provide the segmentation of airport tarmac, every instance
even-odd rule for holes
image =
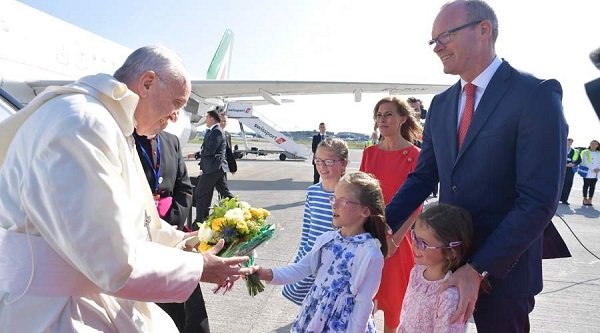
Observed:
[[[536,298],[535,308],[531,315],[531,332],[598,332],[600,325],[598,310],[600,303],[600,260],[587,250],[600,257],[600,195],[594,207],[582,207],[582,178],[576,175],[570,198],[570,206],[560,204],[553,222],[565,240],[574,257],[565,259],[544,260],[544,289]],[[265,267],[284,265],[293,262],[300,236],[306,188],[312,184],[313,169],[310,162],[289,160],[279,161],[277,155],[267,155],[238,160],[238,173],[229,176],[229,184],[232,192],[255,207],[262,207],[271,211],[270,222],[276,224],[278,228],[275,238],[258,248],[257,263]],[[213,294],[211,284],[201,284],[208,311],[211,333],[247,332],[256,333],[275,332],[288,332],[299,308],[281,295],[282,286],[266,285],[266,290],[253,298],[248,295],[243,281],[237,281],[233,290],[225,294]],[[358,170],[363,150],[353,148],[350,152],[349,170]],[[199,175],[197,161],[191,160],[186,163],[191,176]],[[377,330],[383,333],[383,316],[380,310],[375,316]],[[185,154],[199,149],[199,145],[188,144],[183,148]],[[475,325],[469,322],[467,332],[476,332]],[[431,197],[426,204],[435,204],[436,200]]]

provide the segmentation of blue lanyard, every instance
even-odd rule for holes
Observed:
[[[146,160],[150,166],[154,174],[155,178],[155,185],[153,194],[158,194],[159,185],[162,180],[160,174],[161,174],[160,167],[160,137],[158,134],[156,137],[157,155],[157,159],[156,168],[152,165],[154,164],[152,160],[149,155],[140,141],[137,133],[134,133],[134,137],[141,150]]]

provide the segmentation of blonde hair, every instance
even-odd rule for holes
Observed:
[[[332,151],[334,155],[338,158],[343,161],[348,161],[349,152],[349,148],[345,140],[338,138],[327,137],[325,140],[321,141],[317,147],[317,151],[320,148],[326,148]],[[345,167],[342,172],[343,176],[345,173]]]

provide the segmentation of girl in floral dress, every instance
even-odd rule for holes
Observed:
[[[315,275],[315,281],[308,294],[302,303],[301,309],[292,326],[291,332],[352,332],[356,333],[375,332],[372,314],[373,305],[372,300],[379,286],[384,258],[387,252],[386,231],[383,197],[378,181],[368,174],[361,172],[352,172],[342,177],[335,189],[334,194],[330,199],[333,210],[333,224],[338,230],[327,232],[318,237],[312,249],[299,262],[286,266],[268,269],[256,266],[256,272],[261,280],[269,281],[274,284],[289,284],[311,275]]]
[[[308,187],[304,209],[301,238],[294,262],[300,261],[312,248],[318,236],[328,231],[334,230],[332,222],[333,218],[332,209],[329,198],[334,192],[335,187],[346,171],[348,163],[348,144],[342,139],[329,137],[318,144],[314,159],[315,166],[320,176],[321,182],[312,185]],[[295,283],[284,286],[282,292],[283,296],[298,305],[301,305],[313,284],[316,277],[311,275]]]
[[[444,333],[465,332],[466,328],[465,320],[460,320],[455,323],[451,323],[451,319],[458,306],[459,295],[456,287],[451,287],[440,293],[439,288],[443,281],[451,275],[452,271],[463,265],[472,247],[473,228],[470,214],[465,209],[443,203],[428,209],[419,215],[411,232],[412,244],[416,264],[412,270],[403,303],[400,321],[399,332],[412,333],[417,332]]]

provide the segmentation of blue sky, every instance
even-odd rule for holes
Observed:
[[[443,74],[441,63],[425,43],[431,36],[431,23],[444,1],[372,0],[368,1],[342,0],[253,1],[235,0],[210,1],[192,0],[175,1],[139,0],[120,1],[23,0],[24,3],[133,49],[143,45],[158,44],[170,47],[180,54],[195,77],[203,77],[224,30],[232,29],[235,35],[234,50],[230,79],[284,80],[368,81],[422,83],[453,83],[459,78]],[[600,45],[597,25],[600,2],[584,0],[554,2],[539,0],[489,0],[499,17],[500,33],[496,46],[498,54],[514,66],[543,78],[557,78],[563,85],[565,114],[577,146],[586,145],[593,139],[600,139],[600,124],[585,94],[583,84],[599,76],[600,72],[589,62],[588,53]],[[257,111],[281,130],[315,130],[319,122],[325,121],[331,131],[353,131],[369,133],[371,129],[371,109],[381,95],[364,96],[362,103],[352,103],[352,96],[296,97],[292,105],[258,107]],[[427,106],[431,96],[420,96]]]

